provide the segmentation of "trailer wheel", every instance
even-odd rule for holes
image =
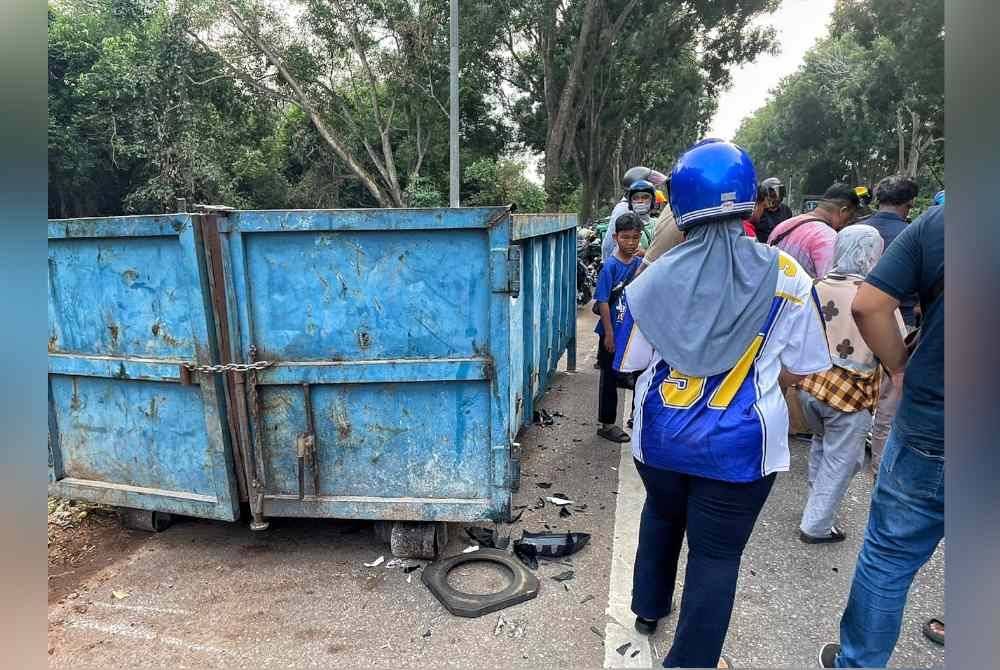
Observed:
[[[154,511],[130,508],[119,508],[120,517],[122,525],[128,528],[152,532],[162,532],[171,525],[173,519],[171,514],[163,512]]]
[[[391,552],[395,557],[406,558],[435,559],[447,544],[447,525],[443,522],[400,522],[393,522],[389,540]]]

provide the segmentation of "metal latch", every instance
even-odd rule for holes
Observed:
[[[298,465],[298,472],[299,500],[304,500],[305,478],[305,463],[308,460],[311,469],[315,469],[314,457],[315,449],[315,436],[311,433],[303,433],[298,436],[296,440],[296,446]]]

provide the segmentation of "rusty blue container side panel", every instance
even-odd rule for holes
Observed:
[[[58,495],[213,518],[234,518],[238,510],[232,453],[241,448],[263,515],[453,521],[501,517],[509,512],[514,473],[511,445],[552,376],[563,351],[575,338],[575,215],[512,215],[503,207],[426,210],[238,211],[218,220],[181,215],[50,222],[50,490]],[[247,396],[227,395],[219,375],[197,374],[194,385],[181,385],[182,363],[220,361],[214,328],[225,329],[233,360],[270,360],[271,366],[245,378]],[[213,317],[206,257],[200,252],[202,225],[221,231],[217,303],[226,305],[226,319]],[[311,431],[316,449],[300,481],[298,439]],[[244,417],[235,431],[249,440],[238,444],[225,425],[235,416]]]
[[[489,497],[489,481],[482,476],[489,468],[489,381],[314,385],[310,391],[314,412],[315,436],[318,452],[320,496],[390,498],[445,498],[484,499]],[[260,390],[263,419],[265,466],[269,495],[298,495],[296,444],[286,438],[305,431],[307,424],[302,386],[266,386]],[[316,495],[311,478],[307,483],[305,494]]]
[[[49,223],[48,279],[49,283],[49,407],[50,493],[98,502],[230,520],[235,519],[238,506],[230,452],[223,426],[225,411],[218,382],[212,376],[196,385],[181,386],[181,363],[213,361],[209,314],[205,308],[205,281],[192,219],[186,215],[55,221]]]
[[[269,360],[352,360],[470,356],[486,350],[489,338],[489,286],[482,279],[488,260],[484,230],[397,231],[243,234],[243,251],[249,289],[249,317],[254,325],[253,338],[262,358]]]
[[[253,344],[259,357],[275,364],[259,374],[259,425],[250,428],[261,436],[264,514],[369,518],[458,520],[496,516],[509,504],[509,482],[496,474],[509,466],[510,384],[505,382],[510,293],[498,289],[506,279],[510,229],[509,215],[503,207],[451,210],[407,210],[234,212],[224,228],[242,353],[247,358]],[[309,431],[304,384],[309,386],[317,464],[306,476],[300,493],[296,437]]]
[[[514,233],[522,250],[522,296],[520,300],[521,340],[520,374],[521,420],[524,426],[531,422],[536,402],[548,387],[562,355],[571,346],[575,348],[576,334],[576,214],[546,214],[518,215],[512,216]],[[575,367],[575,355],[570,359]]]

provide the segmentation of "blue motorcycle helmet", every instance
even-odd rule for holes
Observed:
[[[945,190],[941,190],[934,195],[933,201],[934,205],[945,205]]]
[[[736,216],[748,216],[754,209],[757,191],[757,179],[753,164],[748,154],[738,145],[716,138],[708,138],[697,143],[688,149],[676,162],[667,183],[668,191],[667,195],[678,229],[683,231],[709,221]]]

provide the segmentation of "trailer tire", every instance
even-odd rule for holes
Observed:
[[[150,532],[161,532],[165,530],[172,524],[173,518],[171,514],[163,512],[130,508],[119,508],[120,517],[122,525],[128,528]]]

